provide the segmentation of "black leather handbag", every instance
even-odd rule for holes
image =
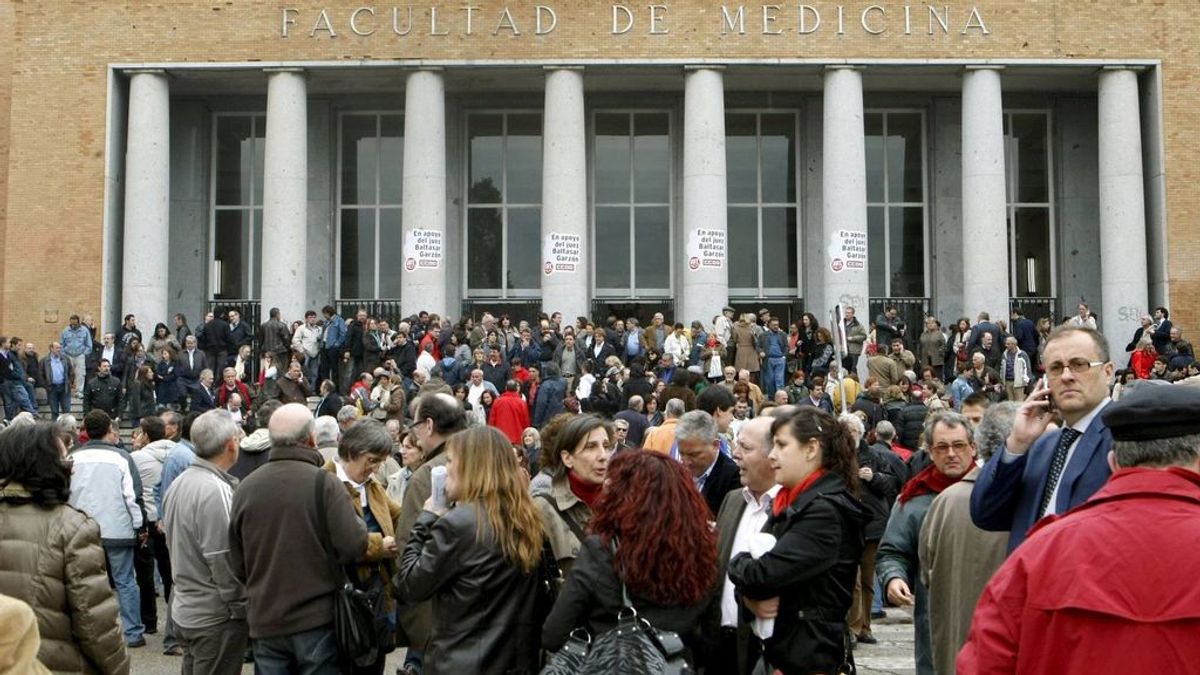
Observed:
[[[325,470],[318,470],[314,488],[320,538],[328,560],[333,578],[340,584],[334,593],[334,626],[335,638],[340,660],[345,664],[368,666],[375,662],[380,644],[376,621],[376,605],[382,598],[373,599],[366,593],[356,588],[337,561],[329,534],[323,487]]]
[[[648,675],[684,675],[693,672],[684,657],[685,646],[677,633],[655,629],[646,619],[639,616],[628,595],[626,587],[622,579],[623,609],[619,612],[617,626],[600,634],[592,641],[584,629],[576,629],[562,648],[551,655],[540,675],[623,675],[627,673],[636,673]],[[615,555],[616,545],[615,538],[611,547]]]

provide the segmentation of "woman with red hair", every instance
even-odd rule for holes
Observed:
[[[657,629],[677,632],[693,653],[701,641],[700,622],[714,592],[718,590],[716,536],[708,522],[708,508],[682,464],[665,456],[648,452],[630,452],[617,455],[610,464],[607,483],[596,505],[587,536],[564,587],[546,621],[542,632],[543,648],[553,652],[563,646],[572,630],[583,626],[593,636],[615,627],[623,606],[622,589],[623,584],[636,611]]]

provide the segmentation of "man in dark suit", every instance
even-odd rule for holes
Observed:
[[[982,529],[994,531],[1010,530],[1009,553],[1022,543],[1031,527],[1045,515],[1062,514],[1089,499],[1112,475],[1107,459],[1113,437],[1099,414],[1110,401],[1108,386],[1115,372],[1105,337],[1092,329],[1062,326],[1051,333],[1043,353],[1049,388],[1039,383],[1018,412],[1005,445],[983,467],[971,497],[971,513],[974,523]],[[1047,433],[1052,404],[1062,413],[1065,428]]]
[[[1011,317],[1012,322],[1011,335],[1016,338],[1019,348],[1032,357],[1036,357],[1038,345],[1038,336],[1034,322],[1026,317],[1020,307],[1013,307]]]
[[[710,654],[714,660],[713,671],[733,675],[748,675],[758,659],[762,644],[750,633],[749,614],[740,606],[734,591],[734,586],[727,576],[728,561],[736,554],[748,550],[751,536],[763,530],[769,519],[772,500],[781,488],[774,480],[774,473],[768,457],[772,447],[771,427],[773,418],[762,416],[748,421],[740,428],[733,451],[734,461],[739,468],[741,489],[733,489],[726,494],[717,515],[718,543],[718,561],[723,592],[712,601],[720,607],[709,611],[710,623],[706,628]]]
[[[196,387],[190,393],[190,402],[189,413],[202,413],[213,409],[217,407],[216,393],[213,388],[214,377],[212,371],[208,369],[204,369],[199,376],[199,380]]]
[[[215,368],[222,368],[227,358],[230,343],[229,324],[219,316],[208,312],[205,321],[196,332],[199,348],[205,352],[208,362]]]
[[[989,313],[981,312],[978,316],[978,320],[969,333],[967,348],[968,354],[983,344],[983,335],[990,334],[992,339],[988,348],[988,359],[998,359],[1003,349],[1003,335],[998,325],[991,321]]]
[[[188,396],[193,395],[200,386],[199,382],[201,373],[210,368],[206,354],[198,349],[196,337],[192,336],[185,337],[184,349],[177,358],[177,365],[180,381],[184,388],[185,392]]]
[[[681,416],[675,428],[675,447],[681,461],[688,470],[709,507],[712,517],[716,517],[722,502],[729,491],[740,487],[738,466],[728,457],[720,452],[720,441],[715,420],[707,412],[695,410]]]
[[[251,344],[253,337],[251,329],[242,319],[239,311],[231,309],[228,313],[229,320],[227,337],[226,352],[236,354],[239,348],[245,344]]]

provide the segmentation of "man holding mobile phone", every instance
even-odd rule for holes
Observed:
[[[971,497],[971,515],[976,526],[989,531],[1010,531],[1008,549],[1010,553],[1021,544],[1034,524],[1046,515],[1061,514],[1089,499],[1112,475],[1106,459],[1113,439],[1099,414],[1110,401],[1109,387],[1115,368],[1104,336],[1089,328],[1063,326],[1050,333],[1044,353],[1045,375],[1019,410],[1006,443],[983,467]],[[1047,432],[1053,406],[1057,407],[1065,423],[1063,429]]]

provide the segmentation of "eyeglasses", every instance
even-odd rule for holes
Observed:
[[[932,453],[944,454],[948,452],[952,449],[955,451],[955,454],[965,454],[971,446],[970,442],[962,441],[957,441],[953,443],[939,443],[930,447]]]
[[[1046,373],[1053,378],[1060,378],[1066,368],[1070,368],[1071,372],[1077,375],[1081,375],[1087,372],[1092,368],[1103,365],[1107,362],[1103,361],[1090,361],[1084,358],[1074,358],[1069,360],[1066,364],[1059,362],[1052,362],[1046,366]]]

